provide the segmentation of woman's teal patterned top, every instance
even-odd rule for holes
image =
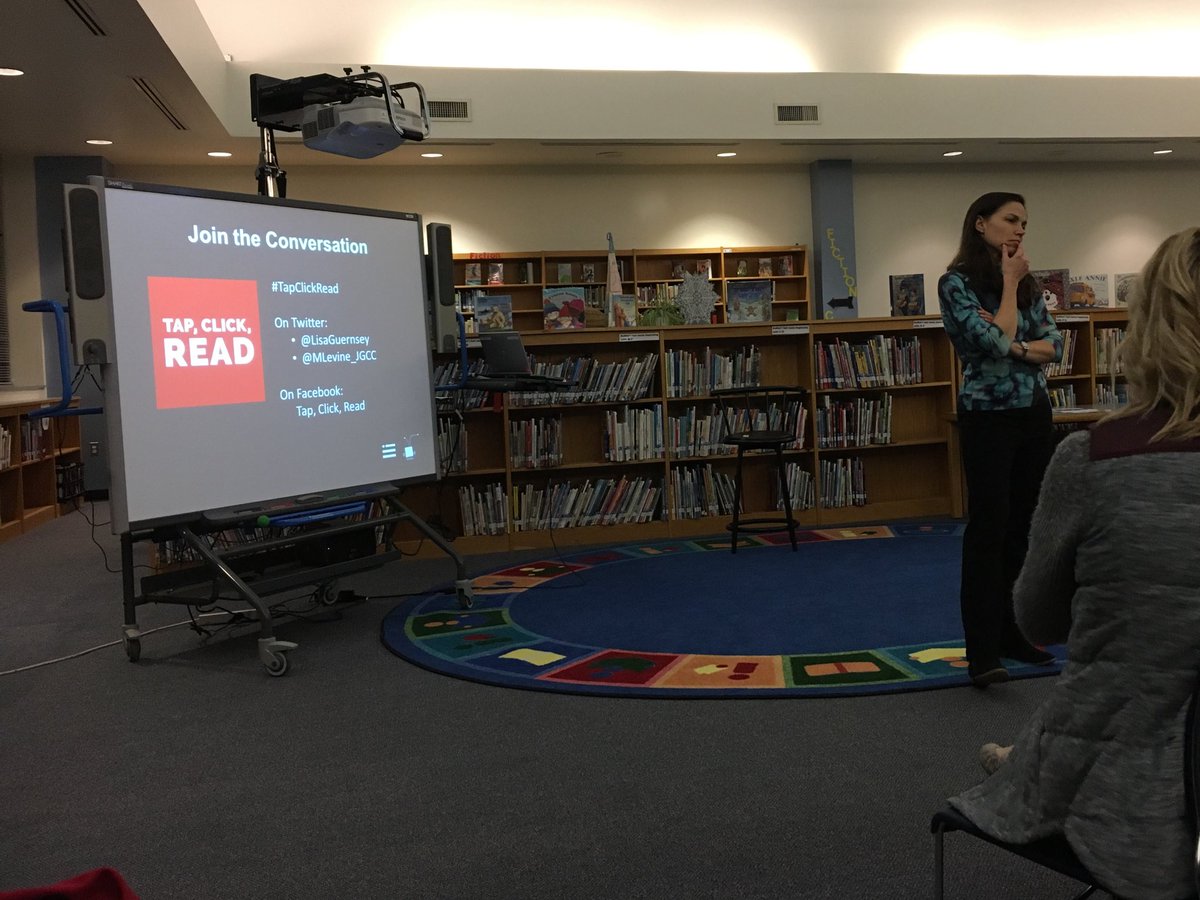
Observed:
[[[979,313],[981,309],[994,313],[999,309],[1000,297],[993,291],[976,294],[965,275],[951,270],[939,278],[938,293],[944,327],[962,363],[964,377],[958,400],[963,409],[976,410],[1026,408],[1032,406],[1036,395],[1046,393],[1046,379],[1041,365],[1008,356],[1009,350],[1015,341],[1049,340],[1055,347],[1054,362],[1062,359],[1063,340],[1042,298],[1036,295],[1028,310],[1018,309],[1016,336],[1012,340],[996,325],[988,323]]]

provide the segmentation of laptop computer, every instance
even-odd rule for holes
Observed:
[[[487,370],[483,379],[495,382],[494,389],[503,390],[537,390],[562,389],[570,386],[570,382],[556,376],[534,374],[531,370],[527,354],[520,334],[515,331],[489,331],[478,334]],[[499,382],[512,382],[514,386],[501,386]]]

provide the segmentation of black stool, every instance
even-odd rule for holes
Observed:
[[[794,445],[802,436],[796,433],[808,391],[803,387],[772,385],[716,389],[712,393],[720,404],[723,433],[720,443],[737,448],[737,459],[732,520],[726,527],[731,533],[731,552],[736,553],[739,531],[762,533],[787,529],[793,550],[797,549],[796,524],[792,512],[783,453],[784,448]],[[783,508],[783,516],[766,516],[743,519],[740,512],[743,486],[743,459],[747,450],[774,451]]]

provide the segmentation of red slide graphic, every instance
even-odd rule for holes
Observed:
[[[263,402],[265,393],[261,351],[261,338],[256,281],[152,276],[147,279],[157,408],[162,409]]]

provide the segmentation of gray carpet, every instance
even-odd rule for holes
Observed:
[[[448,559],[405,560],[342,582],[368,598],[320,621],[291,620],[278,633],[299,643],[286,677],[269,678],[255,658],[253,627],[205,641],[183,627],[145,636],[141,663],[131,664],[119,645],[0,679],[0,890],[43,884],[104,864],[118,869],[141,898],[910,898],[930,895],[932,856],[928,819],[945,797],[980,778],[974,754],[982,741],[1009,736],[1053,686],[1053,679],[1032,679],[981,692],[967,688],[845,699],[687,701],[597,698],[486,687],[425,672],[391,655],[379,641],[379,622],[397,600],[374,598],[446,583],[454,573]],[[116,568],[116,539],[73,514],[0,546],[0,672],[116,640],[121,620],[120,576],[106,572],[101,546]],[[948,897],[999,900],[1070,896],[1073,884],[965,837],[947,838]],[[142,628],[184,620],[184,607],[158,606],[139,610]],[[471,558],[473,574],[546,553]]]

